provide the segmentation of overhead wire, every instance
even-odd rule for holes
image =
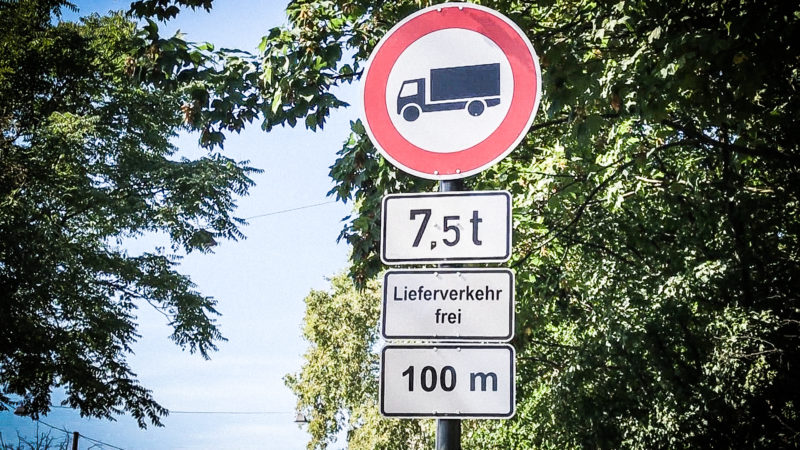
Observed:
[[[175,414],[217,414],[240,415],[259,415],[280,414],[284,414],[288,415],[295,414],[294,412],[284,411],[221,411],[199,410],[195,411],[189,410],[168,410],[170,415]],[[49,405],[54,408],[68,409],[72,410],[73,408],[67,406],[57,405]]]
[[[205,415],[291,415],[295,412],[279,411],[202,411],[180,410],[171,410],[168,414],[182,414]],[[78,432],[79,437],[98,445],[107,447],[118,450],[125,450],[124,448],[90,437]],[[34,421],[45,426],[57,431],[63,432],[69,435],[74,432],[68,430],[64,427],[60,428],[52,425],[39,419],[34,419]],[[66,409],[74,409],[67,406],[50,404],[52,408]]]
[[[92,438],[77,432],[80,437],[99,445],[108,447],[119,450],[125,450],[124,448],[116,446],[112,444]],[[65,428],[60,428],[52,425],[39,419],[33,419],[37,424],[41,424],[54,430],[66,433],[68,435],[75,432],[70,431]],[[51,407],[66,409],[73,409],[67,406],[57,405],[52,405],[51,403]],[[15,404],[2,402],[5,405],[11,407],[15,406]]]
[[[84,439],[99,445],[108,447],[119,450],[125,450],[124,448],[120,447],[92,438],[80,433],[77,434]],[[68,434],[71,432],[65,428],[56,427],[45,422],[39,419],[35,421],[50,428],[59,431],[64,432]]]
[[[336,200],[329,201],[313,204],[296,207],[277,211],[270,212],[249,217],[244,218],[244,220],[248,220],[258,218],[280,214],[291,212],[299,210],[311,208],[321,206],[328,204],[335,203]]]
[[[280,414],[284,414],[289,415],[294,414],[294,412],[278,411],[174,411],[170,410],[168,414],[211,414],[234,415],[259,415]]]

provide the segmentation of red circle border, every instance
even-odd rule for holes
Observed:
[[[367,129],[376,147],[391,161],[403,169],[425,178],[457,178],[477,173],[501,159],[514,148],[527,131],[538,106],[539,94],[539,66],[532,48],[527,40],[515,26],[488,10],[470,5],[451,5],[431,7],[399,24],[385,36],[373,53],[366,72],[363,92],[364,108]],[[492,40],[505,53],[511,67],[514,84],[514,89],[510,107],[503,121],[489,137],[467,149],[449,153],[432,152],[416,146],[403,137],[392,124],[386,104],[386,85],[390,72],[401,53],[418,39],[430,33],[447,28],[457,28],[477,32]]]

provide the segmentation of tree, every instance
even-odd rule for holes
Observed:
[[[17,445],[5,441],[0,432],[0,450],[67,450],[69,442],[69,437],[63,437],[59,439],[51,436],[51,431],[39,433],[38,430],[34,438],[25,438],[17,431]]]
[[[309,431],[312,437],[309,447],[323,447],[334,440],[339,430],[345,427],[348,431],[348,447],[356,449],[391,448],[402,449],[431,447],[430,433],[419,421],[407,420],[396,423],[381,420],[377,408],[378,376],[378,358],[374,351],[378,335],[375,318],[379,314],[380,296],[378,283],[372,280],[363,290],[357,290],[348,276],[340,275],[330,279],[332,292],[312,291],[305,299],[307,307],[303,335],[311,346],[304,356],[307,362],[299,374],[286,376],[286,384],[297,393],[300,410],[312,418],[309,425]]]
[[[529,35],[541,59],[544,97],[539,114],[524,142],[500,164],[466,181],[471,189],[509,189],[514,197],[514,255],[510,264],[517,273],[517,415],[509,421],[464,422],[464,448],[599,448],[718,447],[797,448],[800,444],[799,380],[800,292],[800,213],[800,133],[797,129],[800,48],[793,42],[800,20],[797,4],[749,2],[534,2],[499,0],[480,2],[509,16]],[[392,25],[429,2],[405,1],[388,2],[297,0],[288,5],[289,27],[271,32],[263,51],[273,63],[272,79],[288,80],[288,89],[273,90],[288,111],[305,111],[308,118],[326,111],[300,102],[292,81],[312,70],[324,78],[322,93],[359,75],[370,50]],[[430,190],[433,184],[401,174],[377,156],[360,123],[356,121],[330,173],[337,184],[331,195],[354,203],[355,211],[340,236],[353,246],[350,274],[357,286],[368,287],[378,272],[379,202],[384,193]],[[340,373],[358,370],[370,378],[375,370],[363,366],[365,349],[373,349],[377,312],[352,332],[324,337],[306,333],[313,348],[299,378],[289,378],[302,406],[309,409],[313,438],[309,448],[321,448],[343,426],[353,437],[373,423],[374,412],[355,408],[349,393],[319,404],[309,400],[314,392],[338,391]],[[337,351],[330,339],[352,346],[353,335],[363,339],[358,356],[337,355],[335,373],[304,378],[323,356]],[[334,306],[316,300],[314,292],[307,301],[307,326],[312,326]],[[375,299],[352,297],[347,304],[359,311]],[[332,407],[349,420],[331,423]],[[335,282],[331,302],[343,295]]]
[[[53,388],[65,388],[64,404],[92,416],[109,418],[127,411],[144,427],[149,423],[158,425],[167,412],[137,380],[126,359],[137,336],[135,310],[146,302],[164,314],[173,328],[172,341],[207,358],[222,338],[217,325],[216,300],[199,293],[189,278],[176,271],[180,252],[207,252],[218,240],[243,238],[238,226],[245,223],[232,215],[237,195],[247,195],[254,169],[224,156],[216,148],[222,145],[222,130],[237,131],[256,115],[251,110],[231,111],[245,86],[240,75],[256,71],[235,52],[213,52],[209,45],[189,45],[179,36],[163,40],[152,20],[141,30],[122,14],[87,17],[79,23],[61,22],[60,9],[74,5],[58,0],[0,1],[0,306],[0,409],[16,398],[32,418],[49,412]],[[209,147],[208,155],[194,160],[178,157],[170,139],[181,129],[201,130],[201,143]],[[128,254],[121,243],[146,233],[164,233],[172,242],[171,252],[160,248],[137,255]],[[213,63],[225,59],[223,68]]]

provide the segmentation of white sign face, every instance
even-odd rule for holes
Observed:
[[[385,339],[477,340],[482,341],[509,341],[514,335],[514,275],[510,269],[466,269],[453,269],[394,270],[385,272],[383,287],[382,334]]]
[[[451,153],[463,151],[480,143],[490,136],[501,124],[509,109],[513,92],[513,77],[511,67],[506,56],[497,44],[478,32],[461,28],[448,28],[431,32],[412,43],[398,58],[389,74],[386,92],[386,100],[392,124],[411,144],[427,151],[439,153]],[[461,98],[462,92],[456,92],[454,83],[466,81],[471,77],[489,84],[477,83],[470,84],[469,88],[482,96]],[[469,110],[471,104],[480,110],[480,114]],[[414,120],[408,120],[411,113],[417,116]],[[444,130],[458,130],[458,132],[441,132]],[[465,91],[462,95],[474,95]]]
[[[511,257],[511,195],[506,191],[472,191],[468,192],[449,192],[425,194],[392,194],[384,197],[382,211],[382,228],[381,259],[386,265],[428,262],[503,262]]]
[[[515,351],[510,345],[485,345],[459,346],[449,345],[427,346],[389,346],[384,347],[381,357],[380,400],[381,414],[388,417],[399,417],[508,418],[513,416],[515,411]]]
[[[465,3],[445,3],[426,8],[408,16],[389,31],[376,46],[367,63],[363,78],[364,124],[368,135],[375,146],[392,164],[409,173],[423,178],[443,180],[461,178],[480,172],[503,158],[521,142],[533,121],[541,96],[541,74],[537,56],[525,33],[512,21],[498,12],[482,6]]]

